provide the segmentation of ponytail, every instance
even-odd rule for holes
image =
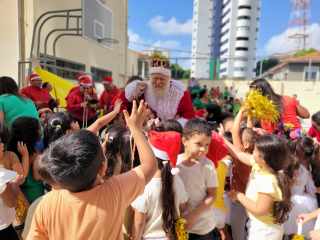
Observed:
[[[319,174],[320,170],[319,172],[320,161],[319,163],[320,155],[320,149],[319,144],[316,143],[314,146],[314,148],[311,160],[312,172],[313,179],[316,179]]]
[[[172,167],[170,162],[163,164],[163,160],[157,158],[158,164],[158,169],[161,169],[161,180],[162,184],[161,191],[161,198],[162,204],[161,202],[162,210],[163,229],[167,235],[165,236],[171,240],[176,240],[178,239],[177,234],[175,228],[175,223],[177,219],[177,213],[175,205],[175,197],[173,180],[173,176],[171,172]]]

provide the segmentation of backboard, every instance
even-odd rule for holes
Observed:
[[[103,41],[103,39],[113,39],[113,33],[112,29],[113,23],[113,12],[109,9],[102,3],[98,0],[82,0],[82,36],[87,39],[106,48],[112,50],[112,42],[108,41]]]

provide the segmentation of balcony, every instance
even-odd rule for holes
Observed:
[[[259,37],[259,32],[256,32],[256,36],[255,39],[256,41]]]
[[[249,38],[250,36],[250,31],[244,30],[237,30],[236,35],[236,37],[245,37]]]
[[[239,9],[238,12],[237,16],[251,16],[251,10],[249,9]]]
[[[233,74],[235,78],[246,78],[247,72],[245,71],[234,71],[234,74]]]
[[[248,48],[249,46],[249,41],[241,40],[237,40],[235,46],[238,47],[244,47]]]
[[[250,20],[243,19],[241,20],[237,20],[237,26],[249,26],[250,28]]]
[[[235,51],[235,56],[238,57],[247,57],[248,55],[248,51],[242,50],[237,50],[239,51]]]
[[[246,6],[251,6],[252,2],[252,0],[239,0],[239,6],[245,5]]]
[[[234,63],[234,67],[243,67],[247,68],[248,62],[246,61],[237,61],[235,58]]]

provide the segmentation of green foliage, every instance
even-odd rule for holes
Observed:
[[[279,60],[275,58],[271,58],[267,60],[263,60],[262,71],[262,73],[266,72],[266,71],[275,66],[279,64]],[[256,71],[256,76],[259,76],[260,74],[260,67],[261,61],[258,61],[256,66],[255,73]]]
[[[308,49],[310,50],[301,50],[297,52],[297,53],[293,55],[295,57],[302,56],[316,52],[317,52],[317,50],[313,48]]]
[[[153,58],[155,56],[159,58],[160,59],[167,59],[167,57],[158,53],[155,52],[149,57]],[[170,60],[168,60],[169,66],[170,64]]]
[[[191,70],[189,69],[185,70],[185,71],[183,75],[184,80],[185,79],[189,79],[190,77]]]
[[[171,64],[170,66],[172,79],[173,78],[182,78],[184,74],[184,72],[185,72],[183,68],[177,64],[173,63],[175,64]]]

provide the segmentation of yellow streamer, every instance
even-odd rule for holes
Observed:
[[[26,203],[25,204],[22,197],[19,193],[18,201],[15,207],[16,215],[17,217],[22,216],[24,216],[24,212],[27,210]]]
[[[178,219],[177,220],[175,224],[175,228],[178,238],[178,240],[188,240],[188,239],[185,229],[184,223],[184,219],[180,218]]]
[[[248,112],[247,113],[248,116],[252,116],[256,119],[264,119],[262,120],[267,121],[269,120],[273,123],[277,122],[280,115],[280,113],[276,110],[276,106],[274,105],[273,101],[262,95],[260,90],[258,89],[259,90],[251,91],[247,92],[245,101],[243,107],[248,107],[250,108]]]
[[[304,240],[304,237],[308,237],[309,236],[298,234],[297,234],[291,239],[294,240]]]

